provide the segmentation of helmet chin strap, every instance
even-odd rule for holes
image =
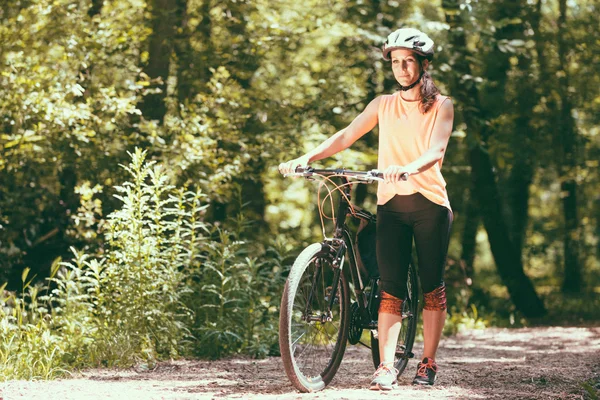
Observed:
[[[400,90],[402,91],[406,91],[411,89],[417,85],[420,81],[424,73],[424,70],[422,69],[420,74],[416,81],[411,84],[407,86],[403,86],[399,84]]]

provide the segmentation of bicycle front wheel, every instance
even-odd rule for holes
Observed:
[[[409,358],[413,358],[412,350],[415,338],[418,319],[418,282],[414,264],[411,263],[408,271],[407,286],[407,295],[402,305],[402,311],[403,317],[396,347],[394,365],[398,371],[398,377],[402,374],[408,363]],[[378,368],[380,362],[379,341],[371,331],[371,350],[374,367]]]
[[[348,332],[350,295],[348,283],[342,272],[339,278],[336,293],[332,293],[334,285],[334,271],[332,267],[333,257],[322,252],[322,243],[315,243],[306,248],[298,257],[292,267],[284,288],[280,314],[279,341],[281,354],[286,374],[294,386],[303,393],[321,390],[332,380],[339,367],[345,350]],[[334,295],[333,307],[329,311],[330,297]]]

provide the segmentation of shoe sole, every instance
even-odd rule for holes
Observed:
[[[437,377],[435,379],[434,377],[434,382],[431,383],[427,382],[413,381],[412,383],[413,385],[424,386],[433,386],[435,382]]]
[[[378,383],[374,385],[371,385],[369,389],[372,390],[379,390],[388,391],[397,388],[397,384],[393,384],[390,386],[384,386]]]
[[[420,386],[432,386],[435,384],[433,383],[426,383],[416,382],[412,382],[413,385]]]

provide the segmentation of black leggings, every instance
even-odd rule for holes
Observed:
[[[408,268],[411,258],[413,235],[417,253],[419,268],[419,277],[423,293],[428,293],[443,285],[443,276],[453,215],[449,209],[432,202],[419,193],[409,195],[397,195],[385,204],[377,207],[377,258],[380,275],[381,288],[386,292],[401,299],[406,298],[407,286]]]

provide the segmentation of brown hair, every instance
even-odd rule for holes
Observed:
[[[427,71],[423,70],[422,81],[420,91],[420,100],[419,109],[422,114],[426,114],[431,108],[435,102],[437,94],[440,94],[440,91],[435,84],[433,80]],[[423,68],[423,62],[426,58],[416,54],[420,64],[420,68]]]

